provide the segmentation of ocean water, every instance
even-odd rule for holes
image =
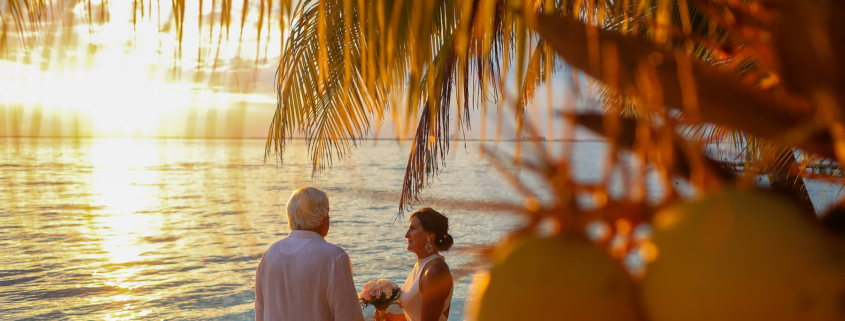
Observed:
[[[264,140],[96,139],[28,139],[0,138],[0,261],[0,320],[253,320],[254,273],[264,249],[289,233],[283,207],[292,190],[304,186],[316,186],[330,194],[332,224],[327,240],[344,248],[352,259],[357,291],[370,279],[389,278],[401,285],[416,260],[405,248],[407,217],[397,218],[398,199],[410,145],[389,141],[365,142],[316,177],[312,173],[307,147],[303,141],[293,141],[281,166],[272,158],[264,162]],[[453,147],[441,174],[424,193],[424,204],[440,210],[450,218],[450,231],[456,242],[454,251],[444,253],[454,273],[476,260],[473,245],[493,244],[522,223],[519,218],[491,207],[494,202],[522,203],[522,197],[486,157],[481,157],[479,142],[463,142]],[[582,182],[599,179],[606,146],[599,142],[574,143],[573,175]],[[471,276],[456,280],[450,320],[462,320]],[[833,201],[838,188],[810,183],[810,192],[819,208]],[[526,170],[508,167],[509,172],[545,199],[542,181]],[[514,142],[503,142],[486,146],[505,155],[513,154]],[[660,195],[660,189],[651,184],[649,195]]]
[[[272,159],[264,163],[264,140],[50,139],[2,139],[0,146],[0,262],[0,320],[32,319],[37,320],[249,320],[253,319],[254,272],[264,249],[289,233],[283,207],[292,190],[302,186],[316,186],[330,194],[332,224],[327,240],[343,247],[352,258],[356,287],[373,278],[390,278],[401,284],[412,268],[416,257],[405,249],[406,218],[397,218],[398,198],[410,146],[384,141],[366,143],[314,178],[305,142],[294,141],[280,166]],[[520,198],[478,152],[478,143],[469,143],[453,150],[446,167],[425,194],[427,200],[448,200],[423,204],[440,209],[450,217],[450,230],[456,241],[455,251],[444,253],[453,271],[475,259],[475,252],[459,250],[472,245],[494,243],[520,222],[509,214],[482,208],[461,209],[462,201],[506,201],[520,203]],[[470,277],[456,282],[451,319],[461,320]]]

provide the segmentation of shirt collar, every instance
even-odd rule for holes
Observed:
[[[315,232],[307,230],[291,230],[290,234],[288,235],[289,237],[308,238],[324,238]]]

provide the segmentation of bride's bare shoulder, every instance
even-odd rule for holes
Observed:
[[[422,277],[432,277],[437,278],[448,275],[451,276],[451,273],[448,265],[445,261],[440,259],[430,261],[425,267],[425,270]]]
[[[452,287],[453,280],[448,265],[442,260],[434,260],[427,264],[422,274],[420,281],[420,291],[423,293],[436,293],[439,295],[446,295]]]

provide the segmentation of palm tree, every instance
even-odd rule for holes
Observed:
[[[448,152],[451,95],[455,92],[459,129],[467,126],[471,102],[485,106],[490,97],[505,98],[505,106],[513,105],[514,116],[521,127],[525,103],[533,97],[533,90],[561,66],[550,50],[554,47],[566,62],[604,84],[604,91],[620,92],[632,102],[648,100],[648,108],[634,107],[654,117],[666,118],[665,104],[675,113],[671,118],[698,129],[703,124],[722,125],[742,132],[713,129],[704,131],[712,138],[718,136],[739,151],[751,146],[772,146],[781,152],[750,152],[746,155],[771,155],[764,160],[763,173],[768,173],[773,187],[786,187],[798,198],[809,200],[802,182],[797,176],[792,149],[786,149],[777,129],[794,127],[796,118],[807,118],[807,105],[771,81],[775,74],[771,45],[753,35],[778,27],[768,17],[774,11],[754,1],[731,5],[699,1],[492,1],[439,1],[407,4],[401,1],[304,1],[294,13],[298,18],[278,72],[279,105],[268,138],[267,153],[274,151],[279,155],[295,130],[304,132],[310,143],[315,168],[330,164],[333,155],[343,154],[368,132],[370,115],[382,120],[389,113],[396,122],[420,115],[402,193],[400,211],[415,201]],[[507,72],[512,64],[520,97],[504,97]],[[643,72],[652,72],[660,88],[641,88]],[[833,156],[829,148],[797,145],[807,152],[827,157]],[[653,71],[641,71],[643,61],[654,61]],[[745,117],[761,117],[760,124],[749,124]],[[643,97],[639,92],[650,94],[661,91],[664,97]],[[602,71],[610,61],[618,70]],[[426,175],[426,164],[433,164],[435,170]],[[606,94],[605,107],[614,103]],[[742,78],[725,74],[734,71]]]
[[[458,132],[469,126],[471,105],[484,104],[498,98],[508,65],[515,55],[521,91],[514,113],[520,125],[525,106],[537,84],[545,81],[557,66],[550,49],[542,40],[533,42],[532,56],[525,69],[526,51],[530,36],[523,19],[508,9],[506,1],[479,1],[421,1],[406,3],[402,1],[303,1],[294,12],[297,18],[280,64],[277,81],[279,103],[269,134],[267,152],[273,150],[280,156],[288,139],[297,131],[303,132],[309,141],[315,170],[330,163],[333,156],[340,156],[367,134],[371,115],[381,120],[390,112],[394,121],[409,123],[412,117],[419,116],[400,201],[400,212],[417,199],[428,178],[436,175],[449,149],[451,100],[454,92],[457,99]]]

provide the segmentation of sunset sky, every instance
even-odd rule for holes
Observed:
[[[57,16],[43,25],[29,24],[27,44],[22,44],[13,20],[2,7],[7,29],[7,47],[0,51],[0,136],[182,137],[266,137],[276,104],[273,82],[281,50],[280,16],[278,8],[273,8],[269,38],[266,18],[259,43],[256,32],[260,8],[250,8],[247,13],[243,36],[239,38],[241,9],[235,2],[228,38],[224,32],[220,38],[219,10],[212,16],[211,1],[204,1],[202,31],[198,30],[200,0],[186,1],[181,58],[177,55],[179,46],[170,2],[147,1],[135,9],[137,21],[133,27],[133,1],[110,1],[106,20],[99,25],[101,2],[92,0],[91,11],[95,24],[86,23],[89,16],[86,2],[79,3],[63,17]],[[543,133],[547,132],[546,88],[539,88],[535,107],[530,109],[529,116]],[[553,105],[559,108],[565,104],[573,104],[566,75],[558,75],[553,86]],[[491,106],[487,119],[487,138],[494,137],[497,125],[496,108]],[[507,139],[515,137],[511,113],[506,111],[501,138]],[[379,138],[396,138],[395,127],[388,118],[382,123]],[[466,133],[469,139],[479,138],[480,110],[475,112],[472,131]],[[219,57],[214,68],[214,57],[217,53],[219,40]],[[555,132],[560,132],[561,123],[556,121]],[[207,22],[214,18],[213,28]]]

